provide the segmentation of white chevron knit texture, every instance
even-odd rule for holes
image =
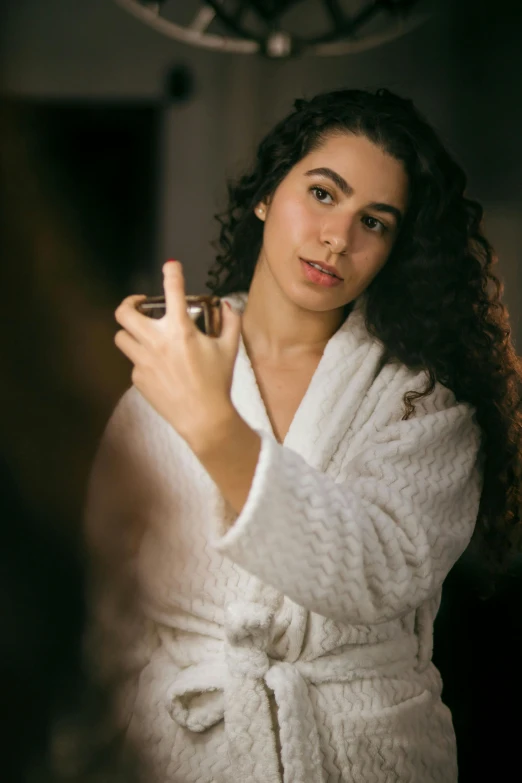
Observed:
[[[330,341],[282,445],[276,442],[243,342],[235,365],[232,399],[240,414],[262,437],[262,449],[246,506],[237,518],[187,446],[133,388],[125,395],[109,423],[92,474],[85,523],[92,555],[92,620],[85,651],[99,678],[118,691],[119,728],[146,759],[146,781],[171,783],[457,783],[455,738],[450,713],[440,700],[441,680],[431,661],[433,626],[443,580],[472,537],[481,490],[480,433],[472,410],[439,385],[410,420],[402,421],[404,392],[423,387],[425,374],[411,372],[397,363],[381,367],[382,347],[366,332],[361,303]],[[244,306],[244,294],[231,297]]]

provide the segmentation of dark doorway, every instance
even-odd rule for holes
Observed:
[[[90,259],[93,275],[100,279],[116,301],[129,293],[132,279],[153,270],[156,250],[156,233],[159,106],[151,103],[92,103],[71,101],[43,102],[32,100],[16,101],[17,115],[28,133],[37,164],[45,168],[45,178],[59,201],[61,212],[77,234]]]

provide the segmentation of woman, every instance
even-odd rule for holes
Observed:
[[[450,783],[457,780],[455,740],[450,712],[441,702],[441,677],[431,662],[433,625],[444,579],[477,530],[500,551],[520,521],[520,367],[512,346],[489,245],[480,232],[481,208],[464,196],[465,177],[409,102],[381,89],[376,94],[344,90],[301,102],[260,144],[255,165],[230,191],[229,209],[221,219],[221,254],[211,272],[210,288],[228,302],[219,339],[200,334],[185,313],[183,273],[177,261],[164,265],[167,316],[154,323],[135,311],[140,297],[130,297],[117,309],[117,345],[132,362],[134,387],[122,399],[110,423],[93,474],[87,520],[98,569],[93,598],[99,622],[90,642],[107,678],[122,684],[120,716],[127,734],[142,746],[149,779],[209,783],[213,781],[308,783],[407,781]]]

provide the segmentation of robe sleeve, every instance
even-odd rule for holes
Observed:
[[[482,485],[480,431],[471,406],[456,403],[452,393],[438,384],[428,404],[419,401],[413,418],[403,421],[397,416],[372,434],[347,465],[341,482],[310,466],[300,455],[276,442],[271,436],[261,432],[262,446],[250,492],[240,515],[222,536],[219,530],[213,543],[222,554],[307,609],[333,619],[353,624],[370,624],[388,621],[411,611],[436,594],[449,571],[469,543],[476,521]]]

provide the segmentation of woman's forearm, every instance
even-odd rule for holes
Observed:
[[[231,405],[230,410],[226,410],[213,421],[212,425],[206,428],[203,435],[188,444],[233,509],[239,514],[242,510],[250,491],[261,447],[261,437],[244,420]]]

